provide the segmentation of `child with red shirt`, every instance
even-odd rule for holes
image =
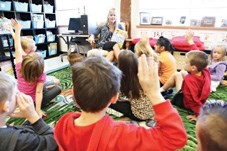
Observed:
[[[197,115],[198,116],[200,109],[202,106],[206,101],[210,94],[211,79],[209,70],[206,68],[208,64],[208,55],[205,53],[199,50],[194,50],[187,53],[186,54],[184,69],[185,71],[178,72],[172,75],[172,77],[161,87],[160,91],[165,91],[172,87],[176,87],[176,91],[178,92],[178,91],[182,90],[182,95],[183,95],[182,99],[174,99],[174,100],[173,104],[177,105],[177,106],[191,110],[194,114],[193,116],[188,116],[188,118],[192,120],[196,120]]]
[[[155,127],[148,129],[131,124],[127,124],[123,122],[116,122],[107,115],[106,116],[106,111],[110,104],[114,103],[118,100],[121,78],[121,71],[104,57],[100,56],[92,56],[87,58],[83,61],[76,64],[72,67],[72,75],[74,96],[77,104],[81,107],[81,113],[68,113],[61,118],[56,125],[55,130],[55,137],[60,151],[66,150],[69,151],[82,151],[86,150],[89,151],[94,150],[102,151],[106,150],[110,151],[129,150],[144,150],[167,151],[173,151],[181,148],[186,144],[187,136],[181,119],[177,111],[172,106],[169,100],[165,100],[159,91],[158,63],[157,58],[153,57],[148,58],[143,54],[139,59],[138,73],[139,81],[143,90],[149,99],[154,110],[157,123]]]

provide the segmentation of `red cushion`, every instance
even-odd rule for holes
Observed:
[[[177,37],[173,37],[171,40],[171,43],[174,47],[179,46],[186,46],[187,47],[189,45],[187,41],[184,36],[176,36]],[[205,44],[201,41],[199,36],[195,36],[194,35],[193,40],[197,47],[200,47],[204,45]]]

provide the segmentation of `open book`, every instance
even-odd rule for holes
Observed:
[[[127,31],[119,29],[116,29],[113,34],[111,40],[111,41],[116,42],[117,42],[120,48],[122,48],[124,42],[126,38],[125,34],[126,35],[127,35]]]

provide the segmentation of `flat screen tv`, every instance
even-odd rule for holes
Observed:
[[[70,18],[68,28],[68,30],[74,30],[76,34],[77,33],[80,33],[82,31],[81,20],[80,18]]]

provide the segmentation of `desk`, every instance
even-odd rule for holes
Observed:
[[[67,33],[64,33],[57,35],[60,39],[61,37],[66,44],[67,46],[67,52],[68,50],[67,54],[63,54],[61,56],[61,60],[63,63],[63,55],[66,55],[70,53],[71,53],[70,44],[72,44],[71,40],[69,39],[73,38],[77,38],[81,39],[81,40],[86,42],[86,39],[90,36],[88,35],[83,35],[75,34]],[[75,46],[77,44],[75,41]]]

